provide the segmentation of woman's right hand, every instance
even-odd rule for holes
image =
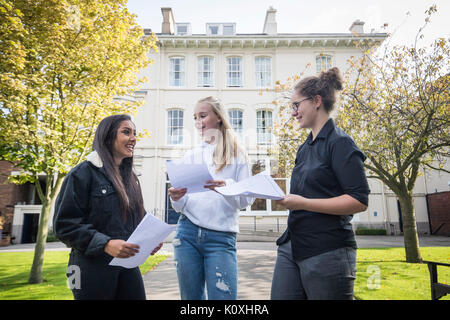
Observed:
[[[187,192],[187,188],[176,188],[172,187],[168,189],[168,192],[170,197],[173,201],[177,201],[183,197],[186,193]]]
[[[109,240],[105,246],[104,250],[105,252],[113,257],[120,258],[128,258],[135,255],[135,254],[139,252],[139,245],[126,242],[126,241],[119,239],[111,239],[113,240]]]

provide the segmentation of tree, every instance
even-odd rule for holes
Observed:
[[[367,156],[365,167],[369,172],[369,176],[380,180],[390,188],[399,199],[402,215],[405,250],[407,262],[421,262],[421,257],[419,247],[413,199],[413,189],[421,167],[444,170],[443,165],[450,155],[449,151],[450,141],[449,130],[450,120],[449,95],[449,40],[442,38],[438,39],[428,48],[418,48],[418,40],[423,37],[423,30],[430,20],[430,16],[437,10],[435,5],[428,10],[425,25],[419,29],[414,45],[390,47],[387,40],[385,46],[371,47],[363,41],[356,44],[361,48],[361,56],[349,59],[350,69],[345,75],[344,89],[338,102],[336,124],[348,133]],[[278,83],[276,89],[281,95],[276,102],[279,106],[279,115],[273,130],[279,141],[271,153],[279,154],[279,169],[287,173],[291,172],[297,149],[300,143],[306,139],[307,132],[298,128],[291,119],[288,105],[289,91],[299,76],[290,79],[285,83]]]
[[[343,98],[343,105],[336,123],[352,136],[368,158],[365,165],[373,177],[379,179],[395,193],[400,203],[402,218],[406,258],[407,262],[421,262],[413,198],[413,189],[421,167],[443,170],[443,165],[449,156],[450,137],[449,132],[450,119],[449,96],[449,40],[442,38],[438,39],[428,48],[418,48],[418,41],[423,35],[423,26],[417,34],[416,41],[413,46],[396,46],[392,48],[388,46],[377,52],[366,50],[361,58],[351,60],[351,71],[348,75]],[[430,20],[430,16],[437,10],[435,6],[426,11],[427,16],[425,26]]]
[[[135,113],[140,103],[129,99],[114,99],[130,95],[145,79],[136,78],[137,72],[151,62],[147,56],[148,51],[157,49],[155,36],[144,36],[142,28],[137,25],[135,18],[126,8],[126,0],[68,0],[62,1],[0,0],[0,159],[8,160],[22,170],[20,175],[10,177],[10,181],[17,183],[34,182],[42,205],[34,258],[29,279],[30,283],[42,283],[42,266],[50,213],[64,177],[70,168],[78,164],[86,155],[91,145],[97,124],[105,116],[116,113]],[[40,183],[39,176],[45,176],[45,183]]]
[[[300,74],[288,78],[286,82],[282,83],[281,81],[276,81],[275,92],[278,94],[276,100],[272,102],[277,108],[277,115],[273,123],[273,127],[271,131],[275,139],[268,149],[268,154],[277,160],[277,173],[279,177],[286,177],[290,175],[294,166],[296,154],[299,146],[301,142],[306,140],[309,131],[300,129],[291,114],[290,97],[292,93],[292,89],[295,84],[305,73],[310,66],[309,63]]]

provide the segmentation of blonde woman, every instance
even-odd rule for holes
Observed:
[[[253,202],[252,198],[236,196],[224,196],[216,192],[213,188],[231,184],[249,177],[249,168],[245,154],[239,146],[226,117],[221,103],[213,97],[208,97],[198,101],[194,110],[195,126],[203,140],[202,144],[189,151],[187,155],[193,159],[206,163],[214,180],[207,181],[205,187],[211,189],[205,192],[186,194],[186,188],[170,188],[168,192],[174,209],[181,213],[173,243],[175,260],[181,297],[184,300],[204,300],[206,297],[205,286],[208,293],[208,299],[221,300],[230,300],[237,299],[237,283],[236,234],[239,230],[238,219],[239,210],[248,206]]]

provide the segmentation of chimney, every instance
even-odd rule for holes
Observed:
[[[172,9],[168,7],[162,7],[161,9],[163,17],[162,28],[162,34],[174,34],[175,28],[175,22],[173,14]]]
[[[354,21],[349,29],[350,32],[358,34],[363,34],[364,32],[364,22],[358,19]]]
[[[264,24],[263,33],[265,33],[269,35],[276,35],[277,33],[277,29],[276,14],[277,10],[270,6],[266,13],[265,21]]]

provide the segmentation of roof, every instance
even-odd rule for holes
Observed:
[[[232,35],[212,35],[202,34],[180,35],[156,33],[159,46],[176,48],[203,47],[209,48],[213,47],[246,48],[251,47],[255,48],[292,47],[355,47],[355,42],[365,42],[365,44],[370,46],[380,44],[387,37],[387,33],[365,33],[361,34],[351,33],[280,33],[276,35],[270,35],[263,33],[240,33]],[[151,34],[151,29],[144,29],[146,35]]]
[[[237,33],[233,35],[208,35],[204,33],[199,34],[181,35],[171,34],[155,33],[156,36],[161,37],[172,37],[177,38],[186,37],[200,37],[223,38],[248,37],[267,37],[271,38],[288,37],[316,37],[320,38],[329,37],[374,37],[378,38],[380,37],[384,38],[387,37],[387,33],[365,33],[361,34],[345,33],[279,33],[275,35],[271,35],[264,33]],[[152,33],[152,29],[144,29],[144,34],[148,35]]]

